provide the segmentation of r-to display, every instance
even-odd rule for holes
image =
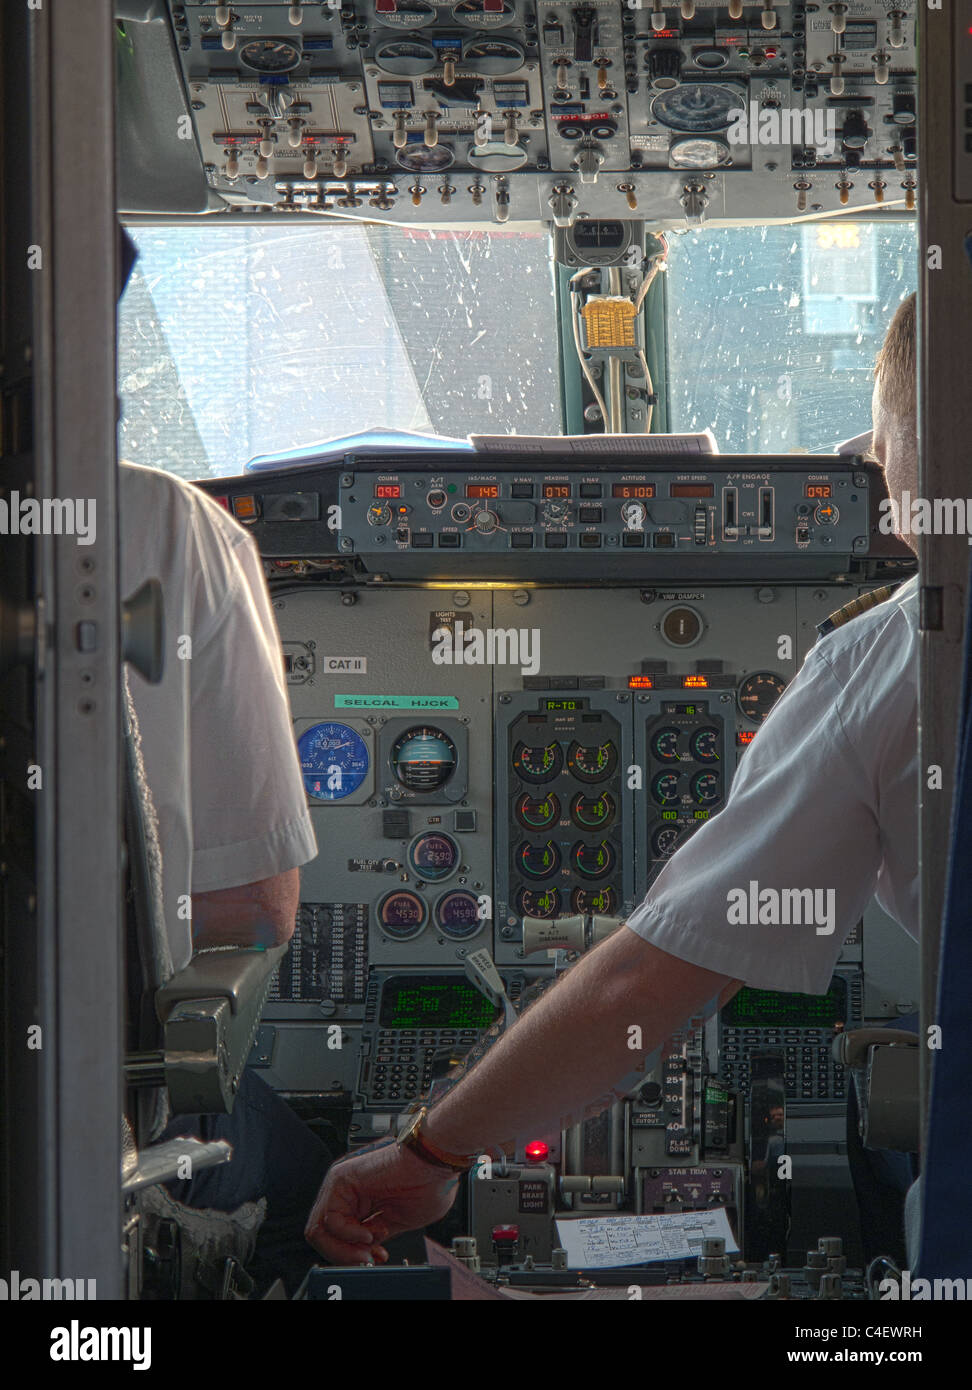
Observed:
[[[803,1028],[828,1029],[847,1021],[847,989],[844,981],[834,977],[827,993],[820,996],[781,992],[745,987],[740,990],[721,1012],[724,1026],[750,1028]]]
[[[832,484],[825,484],[807,483],[805,486],[805,497],[809,499],[830,499],[832,496]]]
[[[467,484],[465,490],[465,496],[468,498],[478,499],[497,498],[499,495],[499,488],[498,484]]]
[[[612,497],[624,499],[651,499],[656,496],[655,484],[615,483],[612,487]]]
[[[461,976],[427,976],[407,977],[399,976],[391,979],[385,984],[382,994],[379,1023],[381,1028],[409,1030],[443,1029],[460,1030],[484,1030],[492,1024],[496,1011],[492,1003],[477,989]]]
[[[540,702],[540,706],[543,710],[553,712],[583,710],[589,708],[589,699],[581,697],[572,699],[554,698],[545,698]]]

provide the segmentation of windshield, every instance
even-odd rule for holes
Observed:
[[[550,239],[545,231],[512,229],[436,230],[333,224],[227,226],[205,221],[197,225],[143,226],[132,231],[141,255],[119,311],[120,454],[127,459],[194,478],[237,474],[256,456],[286,452],[373,428],[462,438],[474,434],[563,434],[560,345]],[[668,431],[711,430],[722,452],[830,451],[836,442],[869,429],[873,359],[894,308],[917,282],[917,230],[913,220],[716,229],[669,235],[665,360],[650,363],[656,388],[666,398]],[[580,390],[579,372],[567,361],[564,392]]]
[[[694,232],[669,238],[668,305],[669,428],[678,432],[711,428],[721,451],[737,453],[830,452],[836,443],[869,430],[874,359],[898,303],[917,286],[917,227],[915,221],[883,223],[835,222]]]
[[[559,433],[561,419],[555,302],[547,233],[510,230],[441,231],[343,225],[215,227],[211,224],[133,229],[140,256],[119,314],[119,386],[123,407],[119,452],[129,460],[192,477],[239,474],[249,459],[376,427],[464,437],[468,433]]]

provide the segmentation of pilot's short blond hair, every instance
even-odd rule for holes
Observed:
[[[881,405],[886,414],[901,424],[911,424],[916,420],[917,404],[916,294],[912,293],[901,302],[891,322],[876,360],[875,373]]]

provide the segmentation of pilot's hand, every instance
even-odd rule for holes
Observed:
[[[305,1239],[330,1262],[337,1264],[387,1263],[388,1254],[382,1243],[390,1237],[429,1225],[448,1213],[458,1191],[458,1177],[425,1161],[394,1143],[337,1162],[328,1171],[305,1227]]]

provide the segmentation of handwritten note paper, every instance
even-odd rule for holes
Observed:
[[[738,1249],[724,1207],[713,1210],[656,1215],[602,1217],[558,1220],[556,1224],[561,1245],[567,1251],[569,1269],[612,1268],[655,1261],[678,1260],[699,1256],[704,1238],[722,1236],[725,1240],[727,1253],[737,1253]]]

